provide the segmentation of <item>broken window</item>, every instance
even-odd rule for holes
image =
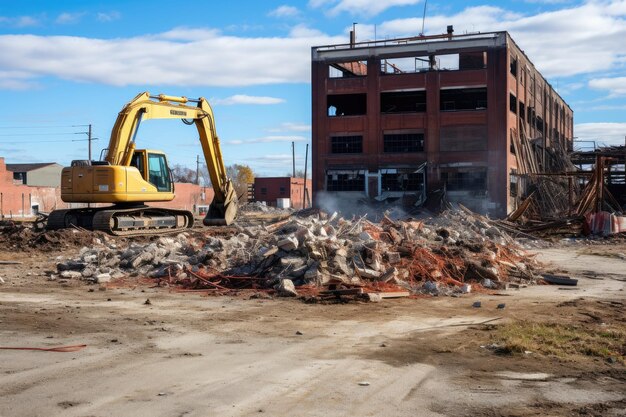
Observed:
[[[446,189],[450,191],[485,191],[487,187],[487,168],[459,168],[457,169],[451,169],[441,173],[441,179],[446,185]]]
[[[525,106],[524,102],[520,101],[519,102],[519,114],[520,120],[521,122],[525,121]]]
[[[388,132],[383,135],[384,149],[384,153],[410,153],[423,152],[424,148],[424,134],[415,132],[399,133]]]
[[[418,169],[381,169],[381,185],[382,191],[401,192],[416,191],[420,191],[423,189],[424,179],[424,173]]]
[[[487,60],[487,56],[486,52],[465,52],[459,54],[459,64],[458,66],[460,70],[481,69],[486,68]]]
[[[517,134],[517,132],[515,129],[511,129],[510,132],[510,142],[509,151],[510,153],[515,155],[516,154],[515,149],[515,142]]]
[[[487,125],[457,125],[455,126],[445,126],[440,128],[440,151],[482,151],[487,149]]]
[[[428,57],[406,57],[404,58],[393,58],[383,59],[380,61],[381,65],[381,74],[385,75],[394,74],[414,73],[418,72],[429,71],[430,66]]]
[[[327,95],[327,102],[328,116],[341,116],[362,115],[366,115],[366,94],[341,94],[337,95]]]
[[[367,63],[364,61],[354,61],[352,62],[331,63],[329,66],[329,78],[344,78],[361,77],[367,75]]]
[[[510,94],[509,107],[510,111],[516,114],[517,114],[517,100],[515,96],[511,93]]]
[[[442,89],[440,92],[440,111],[446,111],[475,110],[482,110],[487,108],[487,87],[482,87],[480,88],[462,88]]]
[[[510,176],[510,196],[513,197],[517,197],[518,195],[518,177],[515,169],[511,169]]]
[[[544,122],[542,118],[541,117],[537,117],[536,120],[536,129],[542,132],[543,132],[544,124]]]
[[[381,113],[394,113],[417,112],[426,112],[426,92],[422,90],[420,91],[386,92],[381,93]]]
[[[326,191],[365,191],[365,172],[361,170],[328,170],[326,173]]]
[[[331,153],[336,154],[358,153],[362,153],[363,147],[363,135],[352,135],[348,136],[331,136]]]
[[[517,77],[517,60],[515,57],[511,56],[510,57],[510,72],[513,76]]]

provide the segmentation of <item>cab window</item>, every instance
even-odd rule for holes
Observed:
[[[166,160],[165,155],[159,154],[148,154],[149,182],[155,186],[158,191],[166,191],[164,192],[172,191],[172,186],[170,178],[169,171]]]
[[[130,165],[136,167],[144,178],[145,178],[145,170],[144,165],[143,154],[141,153],[136,152],[133,156]]]

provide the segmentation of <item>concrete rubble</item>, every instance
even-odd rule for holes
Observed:
[[[508,282],[531,285],[536,279],[534,261],[505,233],[489,224],[484,218],[465,211],[448,211],[439,216],[420,221],[412,220],[394,221],[385,217],[380,223],[373,223],[363,218],[345,219],[337,215],[308,210],[307,216],[293,215],[287,219],[270,225],[234,226],[227,235],[211,236],[209,232],[187,232],[171,237],[160,237],[143,244],[136,242],[125,243],[108,238],[102,239],[99,245],[81,248],[78,258],[57,262],[58,277],[103,284],[124,277],[150,277],[160,285],[206,290],[217,295],[247,289],[282,296],[299,296],[306,299],[333,299],[356,298],[374,301],[399,296],[426,294],[434,296],[466,294],[470,292],[505,289]]]

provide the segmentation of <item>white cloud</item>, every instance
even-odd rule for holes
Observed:
[[[269,129],[269,131],[274,132],[283,132],[287,131],[300,132],[307,132],[311,131],[311,125],[309,124],[296,123],[288,122],[283,122],[280,126],[275,128]]]
[[[626,54],[622,45],[626,35],[626,2],[622,0],[592,0],[579,5],[558,10],[523,15],[499,7],[489,6],[469,7],[454,15],[436,15],[427,17],[425,27],[427,34],[444,33],[447,25],[454,25],[455,33],[500,31],[507,30],[543,74],[548,77],[568,76],[610,69],[624,62]],[[387,21],[377,26],[377,36],[380,40],[386,37],[415,36],[421,28],[421,17]],[[360,39],[373,37],[373,26],[359,25],[357,31]]]
[[[624,145],[626,133],[626,123],[583,123],[574,125],[574,136],[579,140],[594,140],[599,145],[603,144],[608,145]]]
[[[626,95],[626,77],[616,77],[614,78],[603,78],[593,79],[589,81],[589,87],[595,89],[602,90],[606,90],[609,92],[609,96],[612,97]]]
[[[121,15],[120,13],[116,11],[111,11],[113,12],[98,12],[96,16],[97,20],[103,22],[110,22],[118,19],[122,16]]]
[[[420,0],[309,0],[309,6],[315,8],[327,8],[326,12],[328,15],[335,16],[343,12],[346,12],[352,15],[371,16],[375,16],[392,7],[414,5],[422,1]]]
[[[279,98],[264,96],[235,95],[222,99],[212,99],[212,104],[219,105],[234,105],[243,104],[250,105],[248,104],[259,105],[266,105],[277,104],[285,102],[286,100]]]
[[[4,16],[0,16],[0,25],[4,25],[9,26],[20,28],[36,26],[40,23],[38,18],[31,16],[8,17]]]
[[[569,3],[572,1],[570,0],[524,0],[525,2],[533,4],[546,4],[550,5],[559,4]]]
[[[279,18],[286,18],[298,16],[300,13],[299,9],[295,7],[286,5],[282,5],[268,13],[268,16]]]
[[[343,38],[333,37],[316,32],[287,37],[253,37],[229,36],[212,29],[196,29],[180,28],[156,35],[109,39],[98,39],[82,37],[22,35],[0,35],[0,71],[21,71],[33,78],[51,76],[73,81],[99,83],[118,86],[136,85],[183,86],[241,86],[282,83],[308,83],[310,79],[310,48],[315,45],[339,43]]]
[[[66,12],[62,13],[56,18],[55,23],[60,24],[71,24],[78,23],[84,14],[85,13],[71,13]]]
[[[39,85],[37,83],[32,81],[32,77],[27,73],[22,72],[18,71],[4,71],[0,70],[0,89],[11,90],[27,90],[32,89],[37,87]]]

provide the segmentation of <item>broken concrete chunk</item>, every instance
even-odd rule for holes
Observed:
[[[281,240],[277,243],[277,246],[281,249],[285,251],[291,251],[297,248],[299,244],[298,240],[295,236],[291,236]]]
[[[400,254],[397,252],[387,252],[386,255],[389,264],[393,265],[398,264],[401,260]]]
[[[106,283],[111,281],[112,277],[109,273],[101,273],[95,276],[95,278],[97,283]]]
[[[376,293],[368,293],[366,294],[369,302],[381,302],[382,300],[382,298],[380,294]]]
[[[62,278],[71,279],[78,279],[82,278],[82,276],[81,272],[72,270],[65,270],[61,272],[60,275]]]
[[[282,279],[276,288],[280,296],[291,297],[299,296],[296,290],[292,280],[288,279]]]

